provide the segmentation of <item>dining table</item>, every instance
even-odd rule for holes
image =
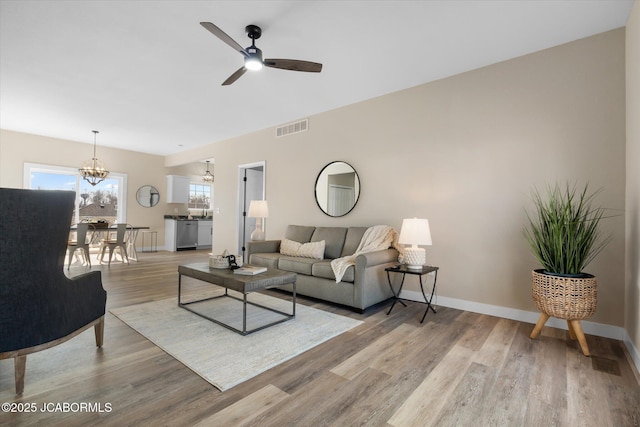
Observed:
[[[96,226],[91,222],[88,233],[90,233],[89,244],[92,245],[97,245],[100,241],[109,237],[109,233],[116,233],[116,225],[107,227]],[[130,231],[130,236],[127,240],[127,255],[130,260],[138,261],[135,243],[140,230],[148,230],[150,226],[129,226],[127,227]],[[74,225],[69,229],[73,232],[77,229]]]

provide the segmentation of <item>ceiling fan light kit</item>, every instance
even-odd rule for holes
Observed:
[[[256,48],[250,48],[246,48],[250,56],[245,57],[245,68],[252,71],[256,71],[262,69],[263,67],[262,53],[260,49]]]
[[[253,41],[251,46],[246,48],[245,51],[248,54],[245,58],[245,66],[248,70],[255,71],[259,70],[263,68],[263,62],[262,51],[255,46],[255,40],[261,37],[261,31],[260,27],[253,25],[248,25],[245,29],[249,38]]]
[[[263,59],[262,51],[255,46],[255,41],[261,37],[262,32],[261,28],[255,25],[248,25],[245,29],[249,38],[253,41],[250,47],[244,48],[214,24],[209,22],[200,22],[202,26],[235,50],[241,53],[244,57],[244,65],[224,81],[222,85],[229,85],[233,83],[243,75],[247,70],[256,71],[262,69],[263,66],[294,71],[313,72],[320,72],[322,69],[322,64],[313,62],[289,59]]]

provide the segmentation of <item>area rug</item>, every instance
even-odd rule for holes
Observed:
[[[173,298],[109,310],[114,315],[220,390],[225,391],[322,343],[359,325],[361,321],[297,304],[295,318],[245,336],[236,333],[177,306],[177,298]],[[242,319],[242,302],[229,298],[219,298],[190,305],[193,309],[241,329]],[[278,319],[278,314],[249,305],[247,311],[247,329]],[[250,301],[291,313],[291,301],[280,299],[253,292],[249,297]]]

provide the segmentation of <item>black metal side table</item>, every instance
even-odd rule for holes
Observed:
[[[424,266],[420,269],[411,269],[404,265],[399,265],[392,267],[385,268],[387,275],[389,285],[394,296],[394,300],[386,315],[389,315],[396,303],[399,302],[406,307],[405,301],[410,301],[422,303],[427,305],[427,307],[420,323],[422,324],[430,308],[435,313],[437,312],[431,304],[435,291],[439,267],[431,266]],[[420,288],[425,300],[424,302],[404,299],[399,297],[407,274],[419,276]],[[434,280],[429,299],[427,297],[423,285],[422,276],[435,271]],[[395,291],[392,284],[390,273],[397,273],[402,274],[402,279],[398,291]]]

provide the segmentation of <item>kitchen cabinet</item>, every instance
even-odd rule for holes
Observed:
[[[210,248],[212,245],[212,226],[213,220],[198,220],[198,248]]]
[[[174,252],[179,250],[212,248],[212,219],[195,219],[191,220],[183,219],[175,219],[165,218],[165,249]]]
[[[168,175],[167,178],[167,203],[188,203],[189,197],[190,177],[186,176]]]
[[[169,251],[176,252],[176,241],[177,225],[177,221],[172,219],[165,219],[165,249]]]

